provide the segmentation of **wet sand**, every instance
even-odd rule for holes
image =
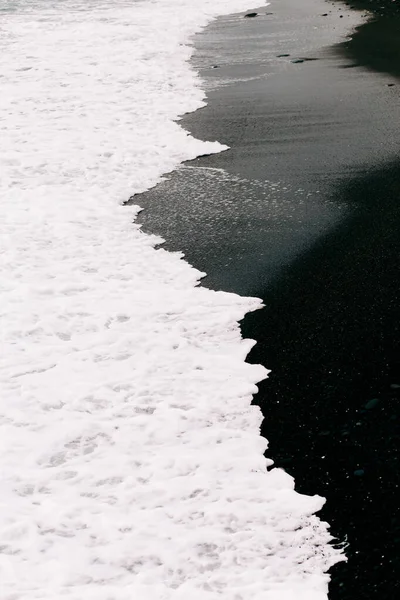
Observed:
[[[321,0],[281,0],[262,10],[251,23],[236,17],[215,22],[196,41],[195,67],[199,68],[208,85],[208,107],[183,119],[183,125],[198,138],[215,139],[232,146],[228,152],[190,162],[140,199],[144,229],[163,235],[170,249],[184,251],[190,263],[209,274],[203,285],[263,297],[266,307],[244,319],[243,334],[258,340],[249,360],[263,363],[273,371],[255,399],[265,415],[262,433],[270,442],[267,454],[296,478],[296,488],[304,493],[324,495],[328,502],[320,516],[331,523],[333,534],[348,541],[348,562],[333,569],[330,599],[391,600],[397,597],[400,539],[398,453],[400,395],[399,255],[400,245],[400,161],[397,157],[400,137],[399,18],[390,2],[352,2],[357,9],[376,7],[375,17],[349,38],[342,23],[354,24],[362,13],[351,12],[339,2],[326,3]],[[295,59],[315,58],[292,64]],[[341,44],[331,46],[339,35]],[[390,19],[384,8],[390,6]]]

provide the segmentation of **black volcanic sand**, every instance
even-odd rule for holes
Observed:
[[[265,417],[261,433],[269,440],[268,456],[294,476],[298,492],[324,495],[328,500],[320,516],[331,524],[333,535],[349,543],[346,553],[350,561],[333,568],[330,600],[393,600],[398,597],[399,548],[400,544],[398,427],[400,406],[399,252],[400,248],[400,161],[397,156],[400,137],[399,71],[400,21],[396,3],[357,1],[350,5],[360,9],[376,9],[372,20],[358,28],[354,36],[330,48],[326,44],[333,29],[351,17],[345,5],[314,0],[281,0],[259,11],[259,18],[243,20],[241,15],[214,22],[197,40],[194,61],[209,86],[208,107],[184,118],[183,125],[199,138],[216,139],[231,146],[231,151],[190,162],[153,190],[141,196],[143,228],[167,238],[166,248],[185,251],[188,261],[209,274],[203,285],[262,297],[266,308],[247,316],[242,325],[243,335],[258,340],[249,358],[273,370],[255,398]],[[299,63],[289,61],[301,58],[318,59]]]
[[[400,36],[400,4],[399,0],[356,0],[350,4],[358,9],[368,11],[373,14],[367,23],[357,28],[357,34],[347,43],[343,44],[342,53],[356,59],[358,65],[365,66],[375,71],[389,73],[400,78],[400,46],[399,42]]]

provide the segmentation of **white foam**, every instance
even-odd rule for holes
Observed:
[[[243,362],[252,343],[241,338],[237,322],[247,311],[259,308],[259,301],[195,287],[201,275],[178,256],[153,247],[159,239],[145,235],[131,221],[138,208],[123,208],[119,202],[150,187],[183,160],[223,149],[218,143],[204,143],[192,138],[174,122],[180,114],[200,108],[204,101],[198,78],[188,65],[190,37],[217,15],[249,8],[244,0],[155,0],[146,2],[65,0],[61,2],[0,2],[0,23],[1,303],[2,326],[0,448],[2,475],[0,491],[0,574],[2,600],[33,599],[104,600],[211,600],[223,597],[228,600],[318,600],[326,597],[327,569],[341,557],[329,544],[330,534],[314,514],[324,500],[295,494],[291,477],[279,470],[266,471],[265,442],[259,435],[261,412],[250,404],[257,382],[266,376],[266,369]]]

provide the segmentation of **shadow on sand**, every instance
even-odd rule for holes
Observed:
[[[317,490],[329,500],[321,516],[332,524],[332,533],[343,540],[347,535],[350,546],[347,551],[349,564],[335,569],[330,598],[350,599],[392,598],[397,582],[395,563],[399,555],[400,544],[398,427],[400,412],[400,327],[399,310],[400,194],[400,161],[341,186],[337,195],[353,208],[351,216],[287,268],[273,284],[257,293],[265,301],[266,309],[247,316],[243,323],[243,335],[258,340],[249,358],[250,362],[267,364],[272,370],[269,380],[263,383],[255,400],[266,417],[262,432],[270,441],[268,455],[295,477],[298,491],[312,494]]]

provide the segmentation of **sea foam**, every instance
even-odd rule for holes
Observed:
[[[1,255],[1,400],[0,575],[3,600],[35,599],[102,600],[211,600],[223,597],[228,600],[319,600],[327,597],[327,569],[342,556],[331,547],[328,527],[315,516],[324,499],[296,494],[292,479],[280,469],[267,470],[266,441],[259,436],[261,412],[250,403],[266,369],[243,362],[253,342],[241,339],[238,322],[246,312],[261,307],[258,300],[196,287],[201,275],[179,256],[156,247],[161,239],[143,234],[132,221],[139,208],[120,205],[130,196],[150,188],[182,161],[206,153],[219,152],[223,145],[195,140],[176,123],[180,116],[205,104],[200,80],[189,65],[191,37],[216,16],[250,8],[244,0],[60,1],[0,2],[0,69]]]

